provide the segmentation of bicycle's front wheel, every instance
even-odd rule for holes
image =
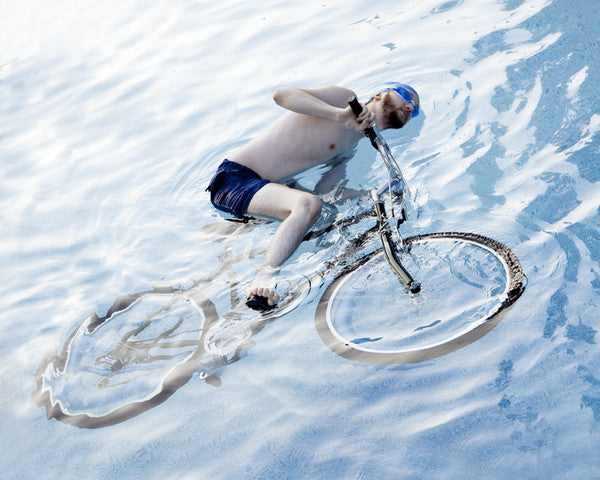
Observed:
[[[408,293],[392,272],[381,249],[371,253],[343,269],[326,290],[319,303],[315,317],[316,327],[323,341],[336,353],[346,358],[369,363],[397,364],[418,362],[438,357],[476,341],[496,326],[524,291],[526,279],[519,261],[511,250],[499,242],[477,234],[450,232],[415,236],[405,240],[405,250],[401,258],[403,264],[422,286],[421,294],[413,295]]]

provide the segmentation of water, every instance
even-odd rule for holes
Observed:
[[[335,478],[362,479],[533,478],[600,478],[600,379],[597,339],[600,286],[600,242],[598,48],[600,7],[596,1],[539,0],[384,2],[226,2],[218,5],[183,1],[153,4],[138,2],[28,2],[0,7],[0,205],[2,286],[0,315],[2,468],[4,478]],[[317,279],[301,305],[267,324],[253,325],[246,345],[243,329],[227,338],[227,326],[245,319],[230,312],[264,252],[264,240],[276,226],[225,226],[202,192],[218,162],[281,113],[270,97],[277,86],[345,85],[364,98],[392,79],[412,83],[421,93],[423,113],[401,131],[385,135],[413,191],[406,234],[440,231],[475,231],[508,244],[520,259],[529,281],[527,291],[501,323],[477,342],[435,360],[404,366],[367,365],[338,357],[322,343],[313,323],[316,304],[330,278]],[[212,344],[223,346],[229,337],[241,339],[206,369],[201,368],[165,401],[121,423],[96,430],[45,419],[45,410],[31,401],[37,370],[94,311],[103,318],[118,297],[166,286],[187,289],[197,285],[221,318],[229,321]],[[314,275],[356,235],[362,224],[303,244],[284,272],[289,284]],[[366,140],[346,166],[347,189],[370,189],[385,180],[385,171]],[[330,188],[323,222],[361,212],[367,201],[342,199],[339,180]],[[323,169],[314,169],[297,179],[304,186],[316,186]]]

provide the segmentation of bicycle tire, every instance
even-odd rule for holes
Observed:
[[[454,244],[475,246],[488,252],[500,263],[506,276],[504,289],[495,307],[489,310],[486,315],[473,324],[451,335],[445,340],[410,348],[397,348],[393,349],[367,348],[341,334],[334,325],[332,307],[339,292],[350,275],[361,270],[367,265],[383,255],[382,248],[368,254],[342,269],[328,286],[319,301],[315,315],[315,324],[322,341],[333,351],[342,357],[364,363],[379,364],[401,364],[416,363],[433,359],[452,352],[478,340],[497,326],[522,294],[526,285],[526,277],[517,256],[505,245],[495,240],[478,234],[455,232],[443,232],[414,236],[404,240],[405,247],[409,252],[417,245],[425,245],[432,242],[448,241]],[[406,298],[415,298],[419,296],[411,297],[397,281],[398,291],[402,289]]]
[[[31,400],[38,405],[46,408],[47,417],[83,428],[95,429],[118,424],[162,404],[195,375],[210,384],[217,386],[221,383],[215,373],[222,367],[238,360],[241,349],[250,342],[250,338],[257,333],[268,323],[288,313],[299,305],[308,295],[311,289],[311,281],[304,276],[302,281],[295,286],[290,283],[287,294],[277,308],[262,314],[251,311],[242,306],[224,315],[219,315],[216,305],[198,289],[184,291],[173,287],[157,287],[151,290],[119,297],[104,316],[92,315],[76,326],[56,351],[47,355],[41,363],[35,375],[36,391],[32,393]],[[117,334],[112,343],[104,343],[107,328],[117,331],[125,325],[124,331],[131,339],[153,322],[157,324],[156,315],[162,313],[173,320],[156,339],[165,343],[152,343],[149,348],[174,351],[180,347],[183,351],[178,360],[171,362],[167,359],[167,364],[146,393],[135,392],[134,398],[118,398],[114,407],[105,407],[96,399],[101,397],[99,388],[87,386],[88,392],[82,393],[84,386],[80,384],[68,390],[68,395],[56,391],[52,382],[68,377],[70,367],[79,370],[83,358],[89,363],[105,351],[82,350],[82,338],[86,339],[93,348],[100,342],[111,354],[116,346],[125,346],[126,353],[135,352],[135,345],[131,349]],[[234,323],[243,326],[249,336],[223,348],[219,346],[220,340],[211,337]],[[184,309],[179,313],[189,317],[188,323],[198,321],[194,329],[183,328],[186,332],[185,338],[176,341],[170,337],[183,322],[176,323],[178,316],[170,311],[170,307],[178,305]],[[149,299],[155,299],[157,306],[148,310],[152,313],[135,314],[130,311]],[[68,405],[73,394],[86,396],[89,406],[72,408]],[[109,377],[115,369],[98,368],[97,380]],[[116,366],[125,365],[126,359],[116,353],[109,357]],[[96,404],[103,408],[101,413],[88,411]],[[235,322],[235,317],[246,314],[243,321]],[[152,366],[153,358],[147,358],[148,365]],[[131,380],[125,379],[119,383],[125,385]],[[173,329],[172,324],[179,325]]]

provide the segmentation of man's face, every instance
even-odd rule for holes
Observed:
[[[402,99],[398,93],[392,90],[382,93],[382,107],[383,127],[384,129],[391,128],[397,129],[401,128],[410,120],[412,112],[414,108],[412,104]],[[418,106],[418,100],[413,96],[414,101]]]

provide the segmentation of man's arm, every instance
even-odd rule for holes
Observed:
[[[348,128],[359,132],[373,124],[374,116],[363,104],[363,112],[357,118],[348,105],[348,99],[356,95],[353,91],[339,86],[329,86],[317,89],[301,89],[293,87],[281,87],[276,90],[273,96],[274,101],[280,106],[296,113],[324,118],[343,124]]]

